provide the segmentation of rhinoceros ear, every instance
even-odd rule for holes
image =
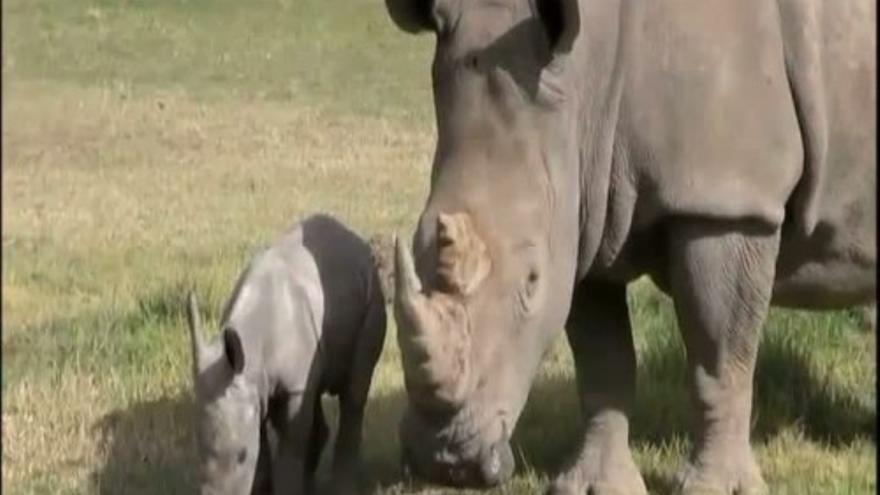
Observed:
[[[569,53],[580,31],[580,14],[577,0],[537,0],[536,4],[540,20],[543,25],[554,53]]]
[[[400,29],[409,33],[417,33],[423,31],[436,29],[437,25],[436,19],[434,15],[434,0],[385,0],[387,11],[394,22]]]
[[[245,363],[245,359],[242,342],[238,331],[230,327],[226,327],[223,332],[223,336],[224,354],[229,365],[234,374],[239,374],[243,371]]]
[[[474,291],[490,272],[491,262],[487,248],[477,233],[470,216],[466,213],[457,213],[451,214],[439,213],[437,219],[436,241],[437,245],[437,272],[440,289],[453,293],[468,295]]]

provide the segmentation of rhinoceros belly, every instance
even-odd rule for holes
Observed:
[[[867,303],[876,300],[876,174],[861,176],[862,184],[848,181],[848,191],[838,191],[824,196],[823,213],[815,230],[810,236],[805,237],[794,228],[784,227],[777,265],[777,275],[773,298],[774,304],[793,307],[824,309]]]

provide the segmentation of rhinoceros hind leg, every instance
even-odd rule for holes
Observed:
[[[632,457],[628,443],[629,429],[628,416],[634,399],[635,381],[635,356],[626,297],[626,285],[612,285],[586,280],[576,287],[566,328],[568,339],[574,355],[581,406],[586,425],[579,453],[549,489],[551,494],[641,495],[646,493],[645,485]]]
[[[321,456],[329,436],[329,431],[323,411],[323,405],[320,397],[316,397],[315,401],[311,432],[309,439],[308,452],[306,462],[306,471],[309,477],[314,477],[320,462]]]
[[[707,494],[762,494],[766,489],[750,446],[750,426],[754,372],[761,327],[766,316],[772,291],[779,240],[779,232],[743,223],[687,220],[672,226],[669,239],[670,281],[677,315],[687,352],[689,381],[695,393],[694,449],[690,462],[679,477],[679,491],[685,495]]]
[[[381,293],[376,292],[366,315],[360,332],[347,386],[340,396],[339,432],[336,441],[333,464],[333,479],[331,492],[335,495],[350,495],[363,492],[363,472],[361,448],[364,413],[374,370],[381,353],[385,335],[387,319]]]

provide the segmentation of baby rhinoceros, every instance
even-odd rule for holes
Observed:
[[[323,393],[339,396],[339,427],[332,467],[332,494],[356,492],[360,469],[360,448],[363,413],[374,368],[385,340],[386,318],[383,297],[369,247],[358,236],[329,216],[317,215],[297,224],[261,253],[245,268],[223,310],[220,336],[212,343],[204,344],[196,297],[190,293],[188,314],[192,345],[200,467],[199,485],[202,495],[263,493],[286,494],[310,493],[314,488],[314,475],[328,432],[320,403]]]

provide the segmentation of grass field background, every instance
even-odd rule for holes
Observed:
[[[332,213],[365,236],[375,233],[410,233],[426,194],[434,131],[429,75],[433,38],[407,36],[395,30],[378,0],[5,0],[3,8],[2,363],[2,487],[5,493],[192,494],[194,486],[189,357],[182,307],[182,292],[192,284],[199,290],[212,324],[235,278],[250,254],[297,218],[316,210]],[[861,331],[860,312],[812,313],[774,311],[766,328],[758,368],[754,440],[759,459],[774,494],[869,494],[876,488],[875,334]],[[684,386],[683,349],[668,299],[642,280],[629,291],[639,355],[638,409],[632,430],[637,459],[652,493],[670,493],[672,475],[687,453],[688,405]],[[519,469],[516,478],[497,493],[536,493],[573,448],[579,421],[569,353],[561,336],[542,368],[515,438]],[[396,425],[404,400],[393,322],[373,385],[365,430],[366,463],[382,494],[432,491],[399,480]]]

